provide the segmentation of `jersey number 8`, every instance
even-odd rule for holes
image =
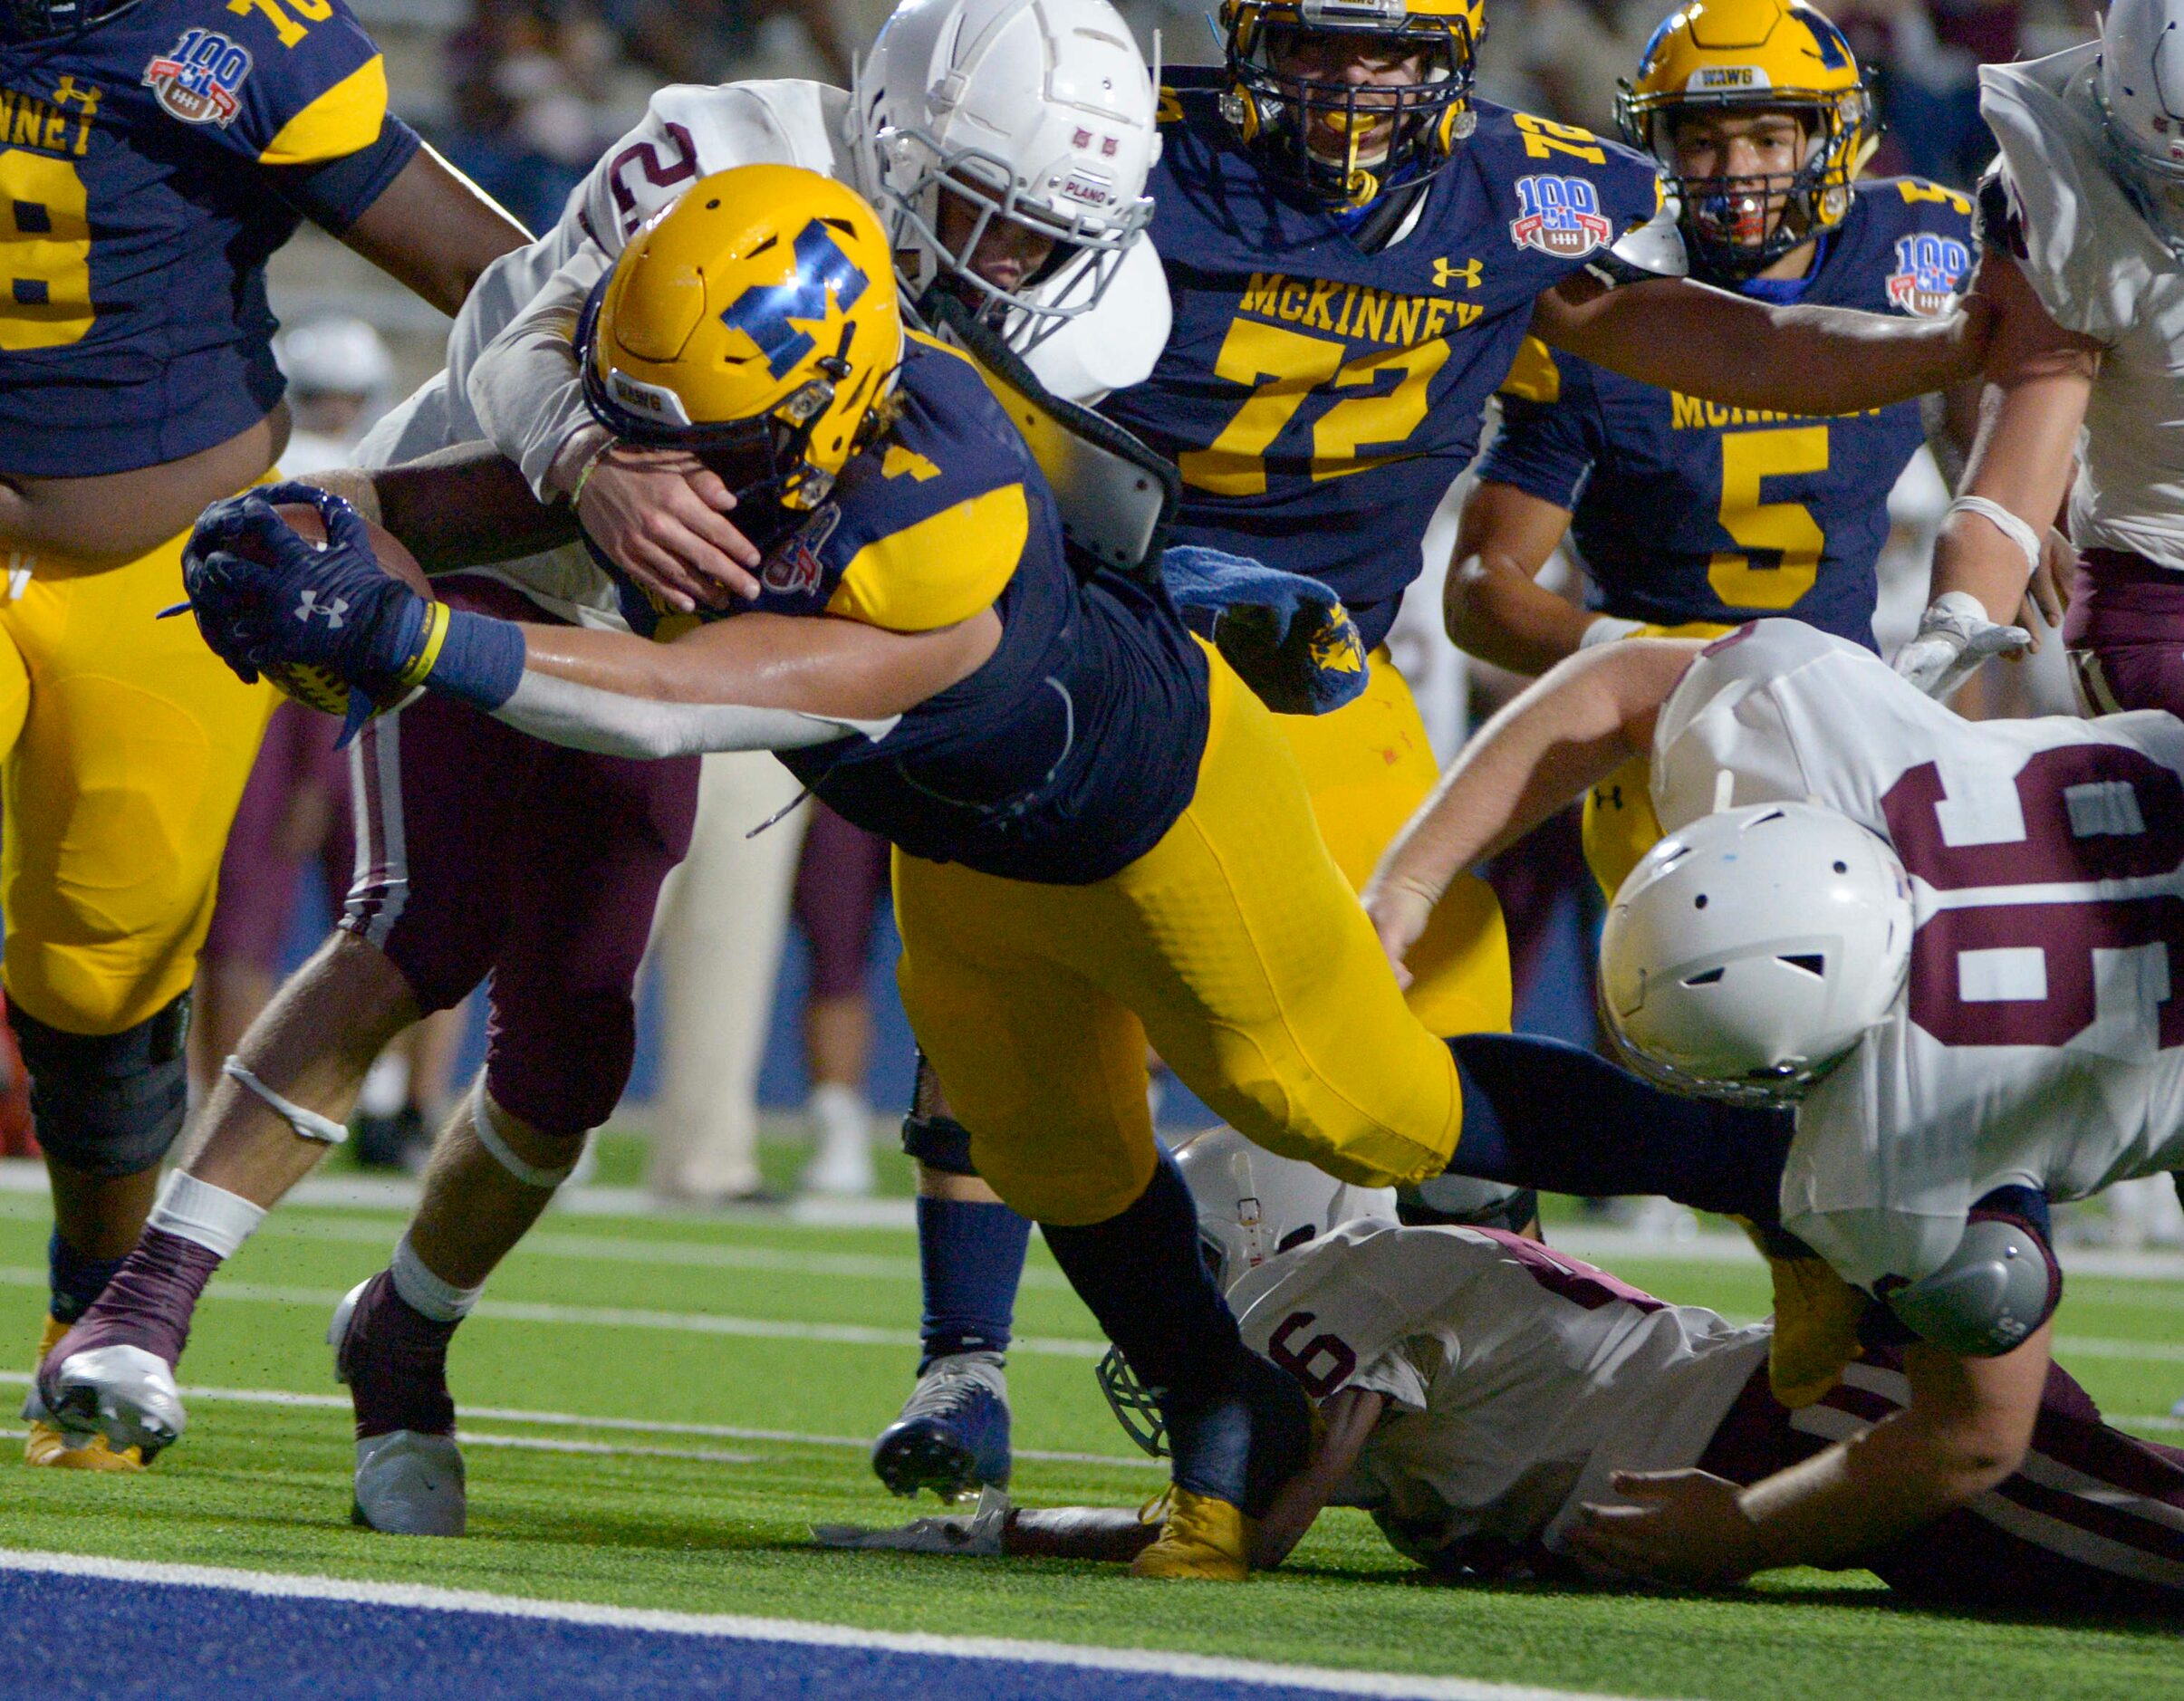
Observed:
[[[10,148],[0,151],[0,277],[6,279],[7,295],[0,300],[0,350],[14,351],[67,346],[82,339],[95,319],[91,302],[91,241],[85,187],[72,163]]]

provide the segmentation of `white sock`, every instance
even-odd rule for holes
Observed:
[[[157,1200],[147,1218],[147,1225],[199,1245],[224,1260],[231,1256],[265,1217],[266,1210],[236,1195],[177,1169],[165,1176]]]
[[[831,1146],[864,1146],[870,1143],[871,1114],[861,1091],[844,1083],[830,1082],[814,1087],[808,1100],[808,1109],[823,1144]]]
[[[379,1117],[392,1117],[406,1104],[410,1082],[410,1063],[407,1055],[387,1051],[373,1061],[361,1090],[357,1108],[360,1114]]]
[[[397,1245],[390,1264],[391,1280],[398,1295],[417,1312],[431,1320],[443,1322],[457,1322],[472,1310],[483,1292],[483,1284],[469,1289],[459,1288],[431,1273],[414,1250],[407,1232]]]

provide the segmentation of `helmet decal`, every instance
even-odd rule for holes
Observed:
[[[841,248],[825,221],[813,217],[794,239],[795,270],[789,279],[776,284],[747,286],[719,315],[725,324],[747,337],[764,358],[773,377],[781,378],[810,354],[815,345],[813,335],[803,326],[823,326],[832,315],[845,312],[861,299],[870,281]]]

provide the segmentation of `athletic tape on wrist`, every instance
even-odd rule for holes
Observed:
[[[344,1142],[349,1135],[346,1125],[294,1103],[269,1088],[233,1054],[223,1063],[223,1072],[258,1098],[290,1124],[293,1131],[299,1137],[335,1147]]]
[[[1950,504],[1943,517],[1960,512],[1974,514],[1987,520],[2019,548],[2026,559],[2028,576],[2039,567],[2042,552],[2040,537],[2031,525],[1998,503],[1981,495],[1958,495]]]
[[[532,1165],[516,1154],[492,1126],[492,1115],[482,1088],[472,1097],[473,1128],[479,1143],[507,1173],[523,1184],[544,1191],[556,1189],[574,1172],[576,1162],[551,1168]]]

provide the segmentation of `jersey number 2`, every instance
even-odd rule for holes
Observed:
[[[1765,477],[1826,471],[1830,456],[1827,426],[1723,433],[1720,518],[1721,527],[1746,550],[1777,552],[1778,565],[1756,568],[1747,553],[1726,552],[1713,553],[1708,565],[1708,583],[1726,606],[1785,610],[1798,602],[1814,585],[1825,539],[1820,527],[1803,503],[1761,501],[1761,484]]]
[[[1338,401],[1313,426],[1311,476],[1316,482],[1366,469],[1378,461],[1357,453],[1365,443],[1399,447],[1427,417],[1429,385],[1448,358],[1448,342],[1439,338],[1344,363],[1346,344],[1238,317],[1232,322],[1217,358],[1215,374],[1231,382],[1253,387],[1253,393],[1207,449],[1182,453],[1177,463],[1185,483],[1224,496],[1264,495],[1267,480],[1265,456],[1311,394],[1323,387],[1355,388],[1376,384],[1385,373],[1400,375],[1390,391]]]
[[[95,318],[91,303],[91,242],[85,187],[74,166],[68,161],[14,149],[0,150],[0,349],[11,351],[65,346],[82,340]]]

